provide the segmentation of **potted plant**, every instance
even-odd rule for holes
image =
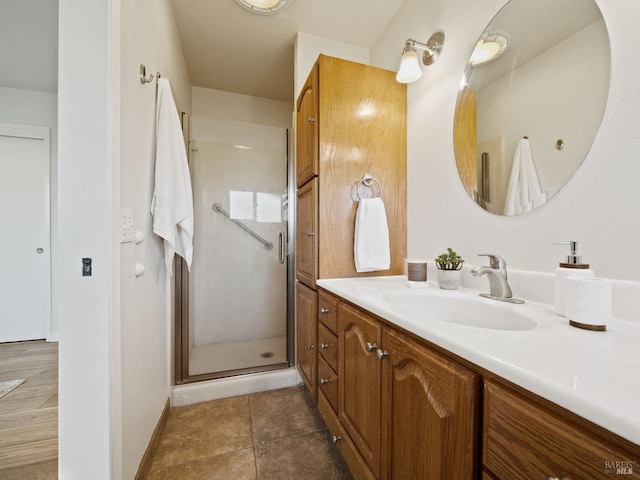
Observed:
[[[438,284],[441,289],[447,289],[451,290],[459,288],[460,283],[461,269],[465,260],[457,254],[453,249],[447,247],[447,251],[436,258]]]

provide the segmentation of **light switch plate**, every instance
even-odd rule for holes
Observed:
[[[134,235],[135,231],[134,226],[133,212],[129,209],[121,209],[121,234],[120,243],[129,243],[134,241]]]

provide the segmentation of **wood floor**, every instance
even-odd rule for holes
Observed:
[[[30,342],[0,343],[0,382],[19,379],[26,379],[24,383],[0,399],[0,476],[3,480],[32,479],[44,480],[57,479],[58,437],[58,344],[40,341]]]

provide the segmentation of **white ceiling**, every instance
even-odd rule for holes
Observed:
[[[171,0],[189,71],[193,84],[197,86],[285,101],[293,101],[294,62],[294,43],[297,31],[358,46],[369,48],[376,40],[404,0],[293,0],[280,14],[268,16],[254,14],[237,5],[234,0]],[[0,86],[57,93],[57,20],[58,0],[0,0]]]
[[[292,0],[291,4],[277,14],[268,16],[255,14],[236,4],[234,0],[171,0],[193,86],[203,87],[285,101],[293,101],[294,63],[294,43],[297,31],[366,48],[371,47],[404,0]]]
[[[57,89],[58,30],[58,0],[0,0],[0,86],[4,87],[56,93]]]

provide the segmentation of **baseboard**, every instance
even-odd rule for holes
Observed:
[[[253,374],[242,375],[214,380],[199,382],[183,385],[174,386],[172,390],[172,406],[177,407],[218,399],[289,387],[297,385],[302,381],[300,376],[295,367]]]
[[[169,417],[170,409],[170,400],[167,399],[165,406],[160,417],[147,447],[143,455],[137,472],[135,476],[135,480],[145,480],[149,473],[152,461],[160,441],[163,432]]]

